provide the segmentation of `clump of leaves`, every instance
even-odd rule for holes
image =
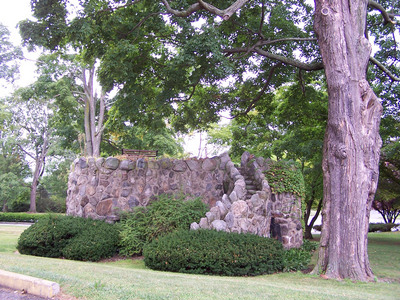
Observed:
[[[267,178],[269,184],[271,188],[272,193],[292,193],[304,199],[305,195],[305,189],[304,178],[300,169],[297,163],[293,161],[285,161],[281,160],[276,162],[271,161],[269,170],[264,172]]]
[[[121,217],[120,248],[120,253],[125,256],[140,255],[145,245],[158,237],[179,229],[183,229],[188,230],[192,222],[197,222],[204,216],[208,209],[206,205],[198,198],[186,200],[183,195],[178,196],[164,195],[160,195],[156,200],[146,207],[136,207],[132,213],[126,214]]]

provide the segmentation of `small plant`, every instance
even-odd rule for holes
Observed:
[[[283,257],[284,271],[297,271],[307,269],[311,259],[313,252],[317,249],[318,243],[307,240],[304,239],[302,247],[298,248],[293,248],[286,250]]]
[[[262,274],[269,274],[283,270],[283,262],[284,250],[281,243],[274,239],[266,238],[250,234],[241,234],[221,232],[210,230],[197,230],[195,231],[178,231],[156,239],[145,247],[143,253],[145,257],[145,263],[147,267],[157,270],[187,273],[224,275],[233,276],[252,276]]]
[[[116,226],[101,221],[74,217],[58,216],[50,216],[45,219],[40,220],[31,226],[22,233],[18,241],[17,249],[22,254],[58,258],[64,257],[69,259],[95,261],[112,256],[116,253],[119,240],[118,237],[118,230]]]
[[[120,246],[120,253],[125,256],[141,255],[144,245],[150,242],[154,239],[158,237],[179,229],[184,229],[188,230],[192,222],[197,222],[200,218],[204,216],[207,211],[207,206],[198,198],[185,201],[183,196],[160,195],[159,198],[146,207],[137,207],[132,213],[123,215],[121,219]]]

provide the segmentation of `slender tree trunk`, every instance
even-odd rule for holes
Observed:
[[[85,149],[86,155],[90,157],[93,156],[93,146],[91,133],[90,126],[90,108],[89,99],[85,99],[85,113],[84,118],[85,138]]]
[[[49,146],[49,134],[50,134],[48,130],[47,129],[44,133],[43,138],[43,143],[40,154],[36,155],[35,164],[35,170],[33,176],[31,188],[30,199],[30,207],[29,212],[36,213],[36,201],[37,189],[39,182],[40,178],[43,174],[44,169],[45,165],[45,161],[47,154]]]
[[[323,273],[330,278],[348,278],[356,280],[367,281],[373,278],[367,252],[367,237],[370,211],[378,180],[378,169],[381,140],[379,134],[379,126],[382,108],[366,79],[366,73],[371,47],[364,35],[366,19],[367,0],[315,0],[315,27],[323,60],[327,80],[329,99],[328,121],[325,136],[323,159],[324,186],[323,222],[318,262],[313,273]]]
[[[314,201],[314,200],[307,203],[306,214],[304,221],[305,221],[305,227],[304,238],[307,239],[313,239],[312,233],[311,232],[314,225],[321,211],[322,205],[322,199],[319,199],[318,206],[315,214],[312,219],[310,223],[308,223],[308,221],[311,211],[312,204]]]

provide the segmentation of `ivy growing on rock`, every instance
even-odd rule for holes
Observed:
[[[291,160],[287,161],[282,160],[277,162],[272,161],[270,164],[270,168],[264,172],[267,178],[269,184],[271,188],[272,193],[292,193],[304,199],[305,195],[305,189],[304,178],[300,169],[297,163]]]

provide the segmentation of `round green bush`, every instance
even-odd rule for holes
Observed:
[[[67,253],[68,258],[80,260],[88,260],[95,261],[105,257],[108,257],[116,253],[117,246],[119,241],[117,228],[113,225],[98,220],[94,220],[75,217],[57,216],[50,216],[44,219],[41,219],[23,232],[19,238],[17,248],[20,253],[29,255],[58,258],[65,257]],[[91,246],[89,252],[87,245]]]
[[[117,251],[117,246],[119,241],[118,234],[116,227],[106,223],[98,222],[95,224],[93,223],[92,229],[83,231],[83,232],[71,239],[63,249],[63,256],[68,259],[87,261],[97,261],[106,258],[112,257]]]
[[[147,267],[157,270],[187,273],[224,275],[233,276],[245,276],[265,274],[269,274],[280,271],[284,268],[283,261],[284,250],[282,244],[277,240],[250,234],[241,234],[221,232],[210,230],[197,230],[195,231],[178,231],[156,239],[144,247],[143,253],[145,258],[144,260]]]
[[[131,213],[122,216],[121,220],[120,245],[120,253],[125,256],[140,255],[145,245],[154,239],[158,237],[179,229],[184,229],[188,230],[192,222],[198,222],[204,216],[208,209],[206,205],[198,198],[187,200],[182,197],[173,196],[164,194],[159,196],[156,200],[146,207],[138,207]]]
[[[85,223],[83,219],[70,217],[58,216],[50,216],[40,220],[31,226],[22,233],[19,238],[17,248],[20,253],[37,256],[52,257],[62,257],[62,251],[70,239],[72,238],[85,229]]]

